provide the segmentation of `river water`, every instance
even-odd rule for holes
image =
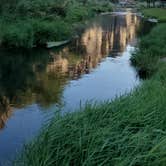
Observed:
[[[129,92],[141,82],[136,71],[130,64],[130,59],[132,51],[134,51],[137,40],[137,33],[140,23],[140,18],[129,12],[125,13],[113,13],[109,15],[105,15],[99,16],[94,19],[89,21],[85,29],[79,37],[68,45],[62,48],[46,50],[42,49],[34,49],[29,51],[21,50],[16,50],[0,51],[0,136],[0,165],[4,165],[10,160],[16,156],[16,152],[20,152],[23,144],[29,141],[37,135],[43,124],[47,119],[51,117],[59,107],[63,113],[75,111],[88,100],[92,102],[99,101],[111,100],[118,96]]]

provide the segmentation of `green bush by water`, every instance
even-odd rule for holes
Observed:
[[[50,21],[37,20],[33,20],[32,23],[33,28],[34,32],[34,36],[35,44],[40,45],[40,44],[44,44],[48,41],[53,41],[64,40],[70,36],[71,34],[71,26],[66,23],[62,20],[58,20],[50,22]]]
[[[33,27],[28,23],[21,21],[22,22],[18,22],[11,24],[4,24],[2,30],[1,42],[2,42],[4,46],[9,47],[24,47],[31,48],[33,46],[34,40],[34,36]]]
[[[70,22],[79,22],[84,20],[89,17],[89,12],[87,7],[81,7],[77,5],[76,6],[74,5],[75,6],[72,5],[67,12],[67,16],[66,20]]]
[[[105,3],[101,2],[95,2],[91,1],[91,2],[87,1],[85,4],[81,1],[71,0],[67,1],[67,0],[24,0],[12,0],[4,1],[0,2],[0,15],[1,13],[0,22],[0,26],[1,30],[0,35],[0,45],[7,47],[21,47],[30,48],[37,45],[41,45],[46,44],[47,41],[51,41],[66,40],[72,35],[73,31],[73,24],[83,21],[88,18],[92,16],[97,12],[93,8],[94,4],[103,8],[103,11],[108,11],[108,7],[104,7]],[[113,10],[112,9],[111,3],[107,3],[109,4],[109,10]]]
[[[51,21],[36,19],[31,19],[24,21],[19,21],[11,24],[9,23],[4,23],[1,33],[1,41],[4,47],[22,47],[31,48],[35,45],[42,45],[46,43],[48,41],[65,40],[67,37],[68,39],[71,34],[71,26],[66,23],[62,20]]]

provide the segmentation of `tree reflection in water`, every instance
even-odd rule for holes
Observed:
[[[117,56],[119,52],[123,52],[127,44],[133,42],[137,28],[139,24],[139,18],[136,16],[129,13],[123,16],[113,15],[103,16],[98,18],[86,28],[83,34],[69,45],[58,50],[42,50],[42,49],[27,51],[23,50],[15,51],[1,51],[0,54],[0,128],[5,127],[5,122],[12,114],[12,107],[20,108],[33,103],[39,104],[43,107],[47,107],[52,104],[63,105],[63,101],[62,96],[65,85],[68,84],[69,80],[80,78],[82,74],[88,73],[100,63],[102,59],[109,55],[112,56]]]

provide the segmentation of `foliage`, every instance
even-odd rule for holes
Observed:
[[[0,27],[8,27],[3,29],[3,31],[1,31],[0,36],[1,45],[12,47],[23,47],[27,48],[32,47],[35,45],[39,45],[44,44],[48,41],[52,41],[61,40],[67,39],[72,33],[72,25],[79,22],[84,20],[93,15],[95,11],[91,8],[95,2],[96,7],[106,3],[85,1],[69,0],[4,0],[0,1],[0,10],[1,16]],[[109,9],[105,6],[101,11],[106,11]],[[113,8],[110,5],[109,10]]]
[[[7,47],[25,47],[30,48],[32,47],[34,42],[33,29],[29,23],[23,22],[17,22],[13,24],[4,24],[5,27],[3,27],[2,41],[1,41],[3,45],[5,45]]]
[[[72,5],[71,8],[70,6],[67,12],[67,16],[66,19],[70,22],[78,22],[82,21],[87,18],[88,18],[89,14],[88,9],[85,7],[81,7],[77,5],[75,6]]]
[[[132,63],[138,67],[140,71],[141,72],[145,73],[148,76],[152,75],[155,70],[160,67],[158,65],[161,59],[165,57],[166,53],[166,44],[165,46],[166,40],[166,33],[165,28],[166,30],[166,24],[160,24],[152,29],[152,31],[146,36],[142,38],[139,44],[139,50],[133,55],[131,59]]]
[[[108,12],[112,11],[112,4],[108,2],[104,2],[100,3],[100,5],[96,4],[95,3],[92,7],[92,10],[97,13],[108,11]]]
[[[3,46],[8,47],[21,47],[30,48],[34,46],[35,45],[42,45],[46,43],[47,41],[62,40],[66,39],[67,36],[68,38],[71,32],[71,27],[63,21],[59,20],[53,21],[47,21],[36,19],[32,19],[30,20],[24,21],[20,21],[20,20],[16,22],[11,24],[9,23],[3,23],[1,35],[1,42]]]
[[[63,40],[70,36],[71,29],[70,25],[66,24],[65,22],[60,20],[52,21],[53,22],[49,21],[38,20],[34,20],[33,19],[32,24],[34,31],[35,44],[40,45],[40,44],[44,44],[48,41],[61,40]]]

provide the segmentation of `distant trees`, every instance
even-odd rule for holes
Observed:
[[[151,2],[154,8],[155,6],[156,0],[146,0],[147,4],[147,7],[151,7]]]
[[[158,2],[158,7],[160,4],[160,7],[165,7],[166,5],[166,0],[137,0],[139,1],[143,1],[141,2],[145,1],[147,3],[147,7],[156,7],[156,2]]]
[[[161,6],[164,7],[166,6],[166,0],[160,0]]]

